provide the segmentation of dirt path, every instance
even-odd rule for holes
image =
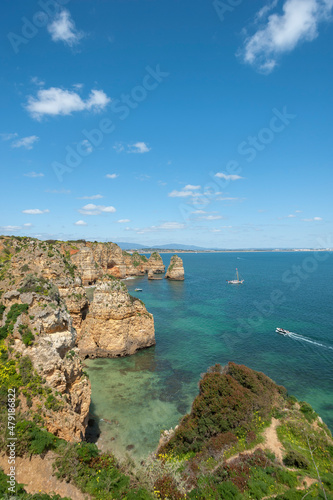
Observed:
[[[261,450],[267,449],[275,454],[276,458],[280,464],[282,464],[283,454],[284,449],[281,443],[278,438],[277,434],[276,429],[279,424],[279,419],[272,418],[271,425],[267,428],[265,430],[263,434],[264,442],[245,452],[252,453],[258,449],[263,449]],[[239,456],[239,453],[229,457],[226,461],[227,463],[233,460]]]
[[[53,472],[52,463],[54,458],[54,454],[48,452],[43,460],[40,456],[32,456],[31,459],[27,458],[16,458],[16,470],[17,482],[25,485],[25,488],[28,493],[36,493],[41,492],[51,494],[49,493],[54,493],[58,494],[62,497],[67,497],[72,500],[90,500],[89,496],[79,491],[75,486],[60,481],[53,476]],[[9,467],[6,455],[0,455],[0,466],[7,474],[9,471]]]
[[[282,464],[283,456],[283,452],[284,448],[278,438],[277,434],[276,429],[279,424],[279,420],[273,417],[271,425],[264,431],[264,436],[265,440],[263,444],[259,445],[263,450],[265,448],[269,450],[274,453],[278,461]]]

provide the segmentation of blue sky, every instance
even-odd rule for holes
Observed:
[[[178,243],[220,248],[281,247],[332,247],[332,90],[333,0],[214,1],[160,0],[42,0],[38,1],[5,0],[1,25],[1,108],[0,143],[2,175],[0,233],[50,238],[124,241],[152,244]]]

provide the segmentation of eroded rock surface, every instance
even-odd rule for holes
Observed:
[[[170,264],[168,267],[165,277],[166,278],[170,280],[183,281],[184,279],[184,271],[183,262],[181,258],[176,255],[175,255],[171,257]]]

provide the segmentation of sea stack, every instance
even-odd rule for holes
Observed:
[[[119,280],[115,279],[110,281],[105,281],[98,284],[94,292],[94,298],[90,306],[86,319],[78,337],[78,346],[82,358],[92,358],[115,357],[131,355],[140,349],[147,348],[155,344],[154,320],[152,314],[148,313],[142,301],[129,295],[126,286]]]
[[[161,279],[164,277],[162,276],[165,271],[165,266],[161,257],[158,252],[153,252],[148,260],[148,279],[151,280]]]
[[[171,257],[170,264],[165,275],[165,278],[170,280],[183,281],[184,279],[184,271],[183,262],[181,258],[176,255],[175,255]]]

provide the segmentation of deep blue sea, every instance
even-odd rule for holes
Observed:
[[[267,375],[299,399],[309,402],[333,431],[333,253],[291,252],[232,252],[211,254],[181,254],[185,270],[185,282],[171,282],[167,280],[149,281],[144,277],[124,281],[130,292],[144,301],[149,312],[153,313],[155,322],[156,346],[142,351],[131,357],[119,359],[100,359],[86,361],[92,385],[92,414],[113,423],[99,422],[101,434],[99,444],[122,457],[128,450],[135,458],[142,458],[155,449],[162,429],[169,429],[177,424],[181,416],[190,410],[191,404],[198,391],[199,376],[215,363],[225,364],[229,361],[244,364]],[[225,280],[234,278],[236,266],[244,280],[244,285],[229,285]],[[284,337],[275,333],[276,326],[287,329],[300,336]],[[171,254],[162,254],[166,267],[169,263]],[[133,292],[136,287],[142,288],[144,292]]]

